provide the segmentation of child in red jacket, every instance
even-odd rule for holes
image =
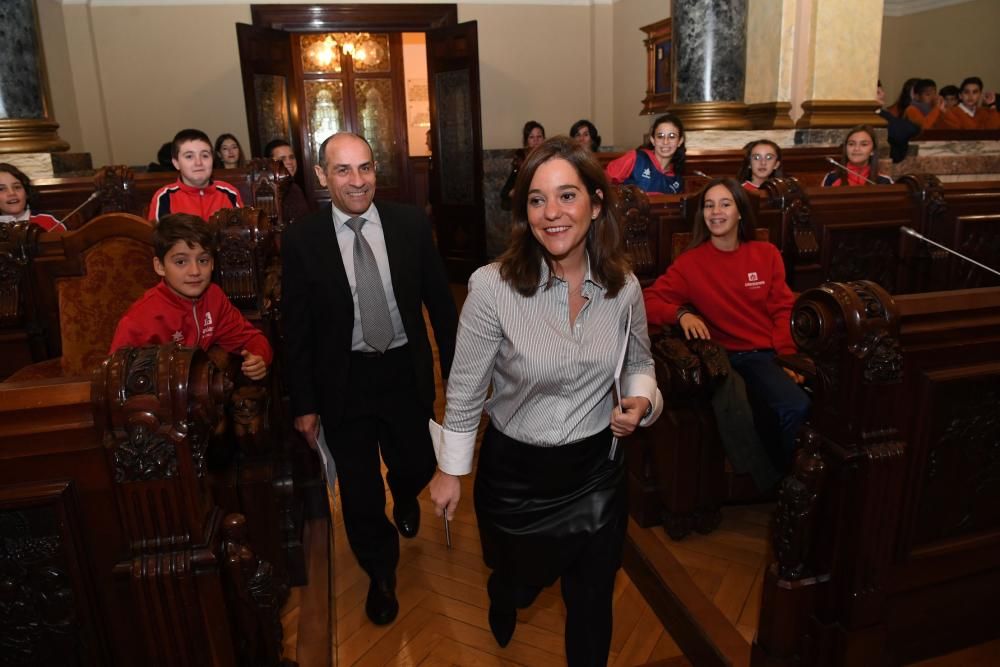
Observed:
[[[204,132],[194,129],[185,129],[175,135],[172,145],[172,163],[179,173],[178,180],[159,189],[151,198],[147,218],[155,222],[172,213],[188,213],[196,215],[206,221],[219,209],[244,207],[241,195],[235,187],[228,183],[212,179],[213,163],[213,147],[208,137]]]
[[[245,319],[231,303],[219,286],[211,282],[215,231],[195,215],[180,213],[166,216],[157,224],[153,234],[155,254],[153,261],[154,269],[164,280],[149,290],[129,308],[118,324],[111,347],[111,353],[122,347],[177,342],[187,346],[207,349],[214,344],[229,352],[242,354],[244,360],[241,369],[249,379],[258,380],[264,378],[273,355],[271,347],[265,336]]]

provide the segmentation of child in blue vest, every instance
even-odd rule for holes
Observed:
[[[646,192],[652,193],[677,194],[683,192],[683,171],[685,155],[683,124],[677,116],[668,113],[656,118],[652,125],[650,135],[650,145],[638,148],[623,155],[608,164],[606,171],[612,183],[634,184]]]

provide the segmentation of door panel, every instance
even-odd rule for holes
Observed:
[[[302,155],[302,148],[298,141],[298,109],[291,43],[287,32],[243,24],[236,25],[252,155],[262,157],[265,145],[274,138],[282,137],[290,141],[297,155]]]
[[[438,245],[452,281],[465,281],[471,272],[486,262],[481,115],[479,79],[477,25],[475,21],[427,31],[427,57],[432,137],[431,197]]]

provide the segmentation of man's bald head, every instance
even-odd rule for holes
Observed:
[[[326,138],[322,143],[319,150],[319,167],[325,171],[328,163],[332,161],[328,158],[327,150],[328,146],[332,145],[332,150],[336,151],[339,147],[354,141],[361,141],[367,148],[372,161],[374,160],[373,153],[370,145],[367,140],[359,135],[349,132],[338,132]]]

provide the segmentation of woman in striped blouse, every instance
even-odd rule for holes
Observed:
[[[627,524],[622,454],[616,440],[657,419],[662,407],[651,358],[641,287],[629,269],[606,175],[590,153],[565,137],[554,137],[534,150],[525,161],[514,189],[511,245],[498,261],[473,273],[459,325],[455,359],[449,377],[443,437],[436,443],[439,469],[429,487],[438,512],[453,516],[460,494],[459,476],[470,473],[476,436],[484,405],[490,419],[479,456],[474,499],[485,563],[491,568],[489,623],[500,646],[507,646],[515,629],[517,608],[529,607],[540,590],[561,577],[567,612],[565,643],[569,665],[605,665],[610,644],[612,593]],[[620,407],[616,407],[612,387],[623,348]]]

